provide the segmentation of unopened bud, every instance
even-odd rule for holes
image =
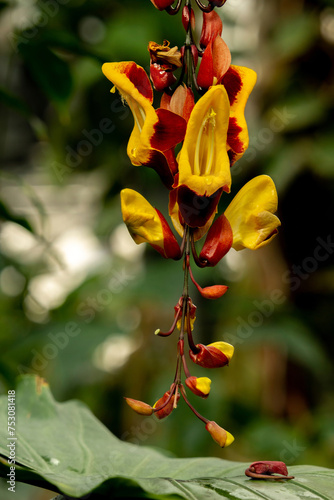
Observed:
[[[159,420],[165,418],[170,415],[170,414],[173,410],[175,408],[180,396],[180,394],[177,395],[177,399],[175,403],[175,394],[173,394],[170,398],[170,391],[168,391],[153,405],[154,413]],[[165,404],[168,399],[168,404],[164,405]],[[162,406],[160,410],[157,408],[161,407]]]
[[[153,408],[149,405],[141,401],[129,398],[124,398],[129,406],[138,414],[147,416],[152,415],[153,411]]]
[[[192,8],[190,8],[189,10],[188,6],[184,6],[182,12],[182,23],[185,30],[186,31],[188,30],[189,26],[189,22],[190,22],[192,30],[196,29],[195,28],[195,17],[194,12]],[[190,9],[190,14],[189,16],[189,11]]]
[[[212,437],[221,447],[226,447],[230,445],[234,441],[234,437],[228,432],[217,424],[217,423],[213,421],[209,421],[206,425],[205,427]]]
[[[234,352],[234,348],[232,345],[225,342],[216,342],[207,346],[201,344],[197,344],[196,347],[198,350],[198,352],[189,351],[189,355],[192,361],[197,364],[206,368],[217,368],[222,367],[228,365],[230,360],[232,357]]]
[[[199,290],[201,294],[204,298],[211,299],[216,299],[221,297],[227,292],[228,288],[228,286],[224,285],[212,285],[214,286],[210,286],[203,288]]]
[[[208,396],[210,391],[211,381],[208,377],[200,377],[198,378],[194,376],[189,376],[185,381],[186,386],[196,395],[197,395],[203,398],[207,398]]]
[[[166,71],[160,64],[156,63],[150,63],[150,77],[154,87],[158,91],[162,91],[168,87],[175,83],[176,79],[172,71]]]
[[[222,20],[218,14],[214,10],[208,13],[203,13],[203,23],[200,40],[200,46],[203,48],[207,47],[208,44],[218,36],[221,36],[223,28]]]

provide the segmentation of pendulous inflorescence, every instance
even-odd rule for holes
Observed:
[[[177,260],[183,259],[184,283],[182,294],[174,309],[174,318],[169,331],[155,330],[156,336],[167,337],[178,331],[176,366],[174,378],[169,388],[153,406],[131,398],[126,398],[128,405],[139,414],[166,418],[176,407],[181,396],[195,415],[205,424],[206,429],[221,447],[228,446],[235,438],[216,423],[199,414],[187,397],[187,390],[202,398],[208,398],[211,381],[208,377],[197,377],[191,374],[185,353],[187,348],[190,362],[209,369],[228,366],[234,351],[233,346],[220,340],[208,345],[196,343],[193,337],[196,309],[189,294],[189,278],[205,299],[218,299],[228,291],[226,285],[213,285],[202,288],[195,280],[191,267],[191,259],[199,268],[216,266],[231,249],[240,250],[246,248],[254,250],[268,244],[276,234],[280,221],[274,214],[277,209],[277,195],[274,183],[268,175],[260,175],[247,182],[232,200],[223,214],[217,216],[219,200],[229,195],[232,181],[231,168],[244,154],[249,142],[247,125],[244,114],[246,103],[256,81],[256,73],[251,69],[231,64],[231,52],[222,37],[223,23],[215,9],[223,6],[226,0],[211,0],[206,5],[199,0],[192,1],[202,13],[202,26],[200,38],[197,45],[194,38],[195,16],[190,0],[186,0],[182,9],[182,0],[151,0],[155,7],[173,16],[180,11],[186,35],[183,48],[171,47],[167,39],[163,43],[149,42],[148,49],[150,56],[150,79],[143,68],[132,62],[110,62],[103,65],[103,73],[113,84],[112,92],[118,91],[131,110],[134,118],[134,125],[127,147],[127,153],[134,166],[145,166],[154,169],[169,192],[169,215],[175,230],[182,239],[177,239],[165,217],[139,193],[132,189],[123,189],[120,194],[123,219],[133,239],[138,244],[147,242],[165,258]],[[160,107],[156,110],[153,105],[154,92],[161,92]]]

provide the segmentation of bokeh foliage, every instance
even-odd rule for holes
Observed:
[[[125,152],[133,118],[100,72],[104,61],[134,60],[147,69],[148,63],[147,41],[169,39],[172,45],[182,45],[184,36],[179,17],[157,12],[148,0],[9,1],[0,3],[0,59],[1,197],[0,201],[1,239],[0,309],[1,389],[13,388],[18,374],[32,372],[45,376],[59,401],[74,397],[83,400],[114,433],[125,440],[163,448],[180,456],[212,455],[234,460],[284,459],[288,464],[305,463],[334,467],[334,407],[332,358],[333,292],[333,171],[333,44],[334,7],[332,1],[249,1],[229,0],[223,10],[224,36],[231,49],[234,63],[253,67],[260,77],[247,109],[251,147],[233,170],[233,194],[252,176],[265,172],[273,177],[278,189],[282,227],[274,243],[260,251],[233,253],[215,270],[194,270],[200,284],[226,283],[231,289],[220,301],[206,302],[193,291],[193,299],[197,306],[196,336],[201,342],[223,339],[235,344],[236,354],[229,368],[212,374],[198,367],[193,374],[213,376],[213,389],[209,400],[197,402],[198,409],[237,436],[234,445],[221,452],[183,404],[163,423],[133,415],[123,402],[124,394],[153,403],[169,386],[174,372],[175,339],[154,338],[155,328],[168,329],[182,286],[182,264],[166,261],[149,248],[134,247],[121,222],[119,191],[124,187],[135,188],[166,214],[167,196],[154,172],[131,166]]]

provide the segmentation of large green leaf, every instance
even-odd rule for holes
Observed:
[[[95,491],[96,498],[140,497],[145,498],[184,498],[188,500],[199,500],[204,499],[217,500],[222,498],[255,500],[259,499],[290,500],[310,498],[329,500],[333,498],[333,487],[334,471],[325,468],[309,466],[292,466],[289,472],[295,476],[295,480],[280,483],[250,480],[243,473],[248,464],[227,461],[216,458],[203,458],[181,459],[168,457],[158,451],[120,441],[103,426],[84,405],[76,401],[56,403],[47,384],[40,378],[29,375],[22,378],[16,393],[16,457],[17,463],[16,480],[38,485],[78,498]],[[0,398],[0,452],[4,457],[8,457],[7,406],[7,395]],[[2,459],[0,474],[5,477],[8,472],[7,459]]]

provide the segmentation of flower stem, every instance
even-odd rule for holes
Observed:
[[[180,386],[180,391],[186,403],[196,416],[202,421],[206,424],[210,421],[209,420],[201,415],[192,405],[187,398],[186,395],[183,385]]]

